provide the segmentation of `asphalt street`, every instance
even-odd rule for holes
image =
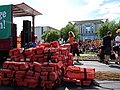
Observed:
[[[52,90],[120,90],[120,81],[96,81],[95,79],[95,84],[90,85],[92,86],[87,87],[83,87],[77,86],[72,83],[66,83],[68,84],[63,83],[58,87],[53,88]],[[0,90],[44,90],[41,88],[35,88],[35,89],[20,87],[10,87],[2,86],[1,85]]]
[[[120,72],[120,65],[116,65],[113,61],[108,64],[110,65],[107,65],[103,63],[101,63],[97,61],[78,61],[81,63],[76,63],[78,62],[74,61],[74,65],[85,68],[95,68],[95,71],[110,71],[114,72],[115,71]]]

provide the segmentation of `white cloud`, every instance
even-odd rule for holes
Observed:
[[[105,0],[98,0],[100,1],[96,0],[82,0],[86,2],[86,5],[82,7],[80,7],[76,9],[76,13],[78,13],[79,17],[80,17],[82,18],[78,18],[76,19],[81,20],[88,19],[86,20],[91,19],[95,18],[96,17],[92,17],[91,13],[94,11],[98,10],[98,9],[101,3],[102,5]],[[79,12],[79,10],[80,10],[80,11]]]
[[[106,14],[102,17],[104,18],[108,18],[109,20],[113,20],[117,18],[118,17],[120,17],[119,14],[111,13],[107,14]]]
[[[120,1],[119,3],[113,2],[114,3],[109,3],[101,6],[99,9],[98,13],[101,14],[103,14],[103,16],[101,17],[106,18],[110,18],[108,19],[113,20],[117,18],[120,18],[120,10],[119,12],[120,8]]]

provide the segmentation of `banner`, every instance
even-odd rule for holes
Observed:
[[[2,5],[4,6],[0,6],[0,39],[4,39],[11,38],[11,34],[12,20],[12,10],[11,12],[12,8],[12,5]]]

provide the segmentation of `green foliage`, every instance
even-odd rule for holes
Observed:
[[[116,24],[116,28],[119,29],[120,29],[120,21]]]
[[[75,35],[76,40],[77,39],[81,38],[80,37],[78,30],[79,29],[76,29],[74,24],[67,24],[65,27],[60,30],[61,39],[62,37],[66,42],[69,37],[68,34],[69,31],[72,31]]]
[[[118,23],[117,23],[114,21],[109,21],[111,22],[106,22],[101,24],[101,26],[97,29],[97,33],[101,38],[105,36],[109,30],[110,32],[111,30],[112,34],[113,39],[116,35],[116,30],[120,28],[120,22]]]
[[[41,38],[44,39],[45,42],[49,42],[56,41],[60,38],[60,34],[59,31],[55,30],[47,30],[42,36]]]

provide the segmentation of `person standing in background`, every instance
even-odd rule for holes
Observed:
[[[38,43],[38,39],[37,35],[34,35],[35,43]]]
[[[97,39],[95,41],[96,47],[97,49],[100,45],[99,40]]]
[[[59,39],[59,44],[62,45],[64,43],[62,38]]]
[[[80,55],[79,52],[79,46],[78,41],[77,43],[74,39],[73,48],[73,53],[74,59],[75,59],[78,64],[79,62]],[[74,55],[77,54],[77,57]]]
[[[105,59],[105,63],[108,64],[109,64],[109,61],[112,49],[113,45],[113,40],[111,36],[112,36],[112,32],[108,31],[106,36],[103,37],[103,43],[104,47]]]
[[[70,47],[70,53],[73,53],[73,48],[74,38],[75,36],[73,32],[71,31],[69,32],[68,33],[69,37],[67,41],[68,43],[69,41]]]
[[[117,49],[116,50],[117,57],[116,58],[115,64],[120,64],[119,60],[120,62],[120,32],[118,32],[116,37],[115,38],[115,45]]]

